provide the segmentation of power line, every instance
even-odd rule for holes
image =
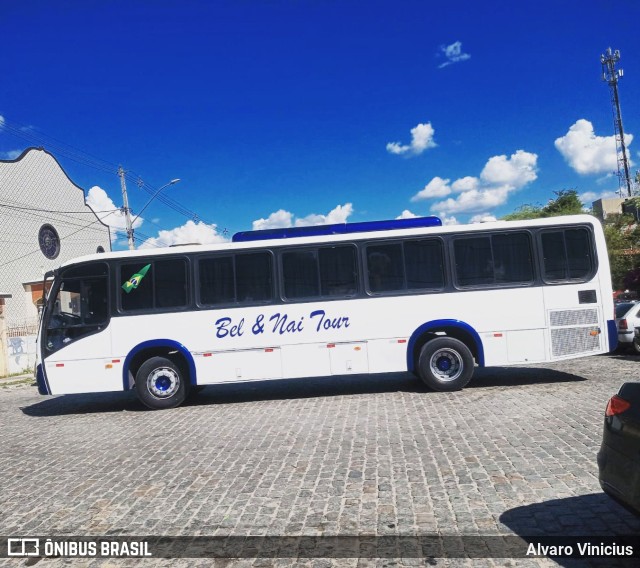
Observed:
[[[30,252],[8,261],[2,264],[0,264],[0,268],[27,257],[40,251],[40,247]],[[86,225],[81,227],[75,231],[64,236],[64,237],[60,236],[60,241],[67,239],[72,236],[89,227],[94,224],[99,222],[99,220],[96,220]]]
[[[30,207],[14,205],[9,204],[0,202],[0,207],[18,210],[34,211],[55,214],[83,214],[98,215],[98,213],[103,213],[120,211],[120,208],[116,209],[104,210],[97,212],[92,210],[88,211],[66,211],[54,210],[42,209]]]
[[[0,129],[10,134],[36,145],[44,145],[57,154],[65,157],[83,165],[105,172],[117,175],[119,166],[91,155],[81,150],[47,135],[37,132],[30,128],[5,120],[0,123]],[[165,195],[158,195],[157,200],[178,213],[194,221],[202,221],[208,224],[213,224],[203,219],[198,213],[185,207],[178,202]],[[126,178],[149,194],[154,194],[157,189],[148,184],[137,174],[131,171],[125,171]]]

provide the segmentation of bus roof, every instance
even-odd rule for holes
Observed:
[[[442,221],[436,216],[403,219],[349,223],[305,226],[301,227],[271,229],[240,232],[233,235],[232,242],[245,242],[310,236],[319,236],[384,231],[411,228],[421,228],[442,226]]]
[[[442,235],[452,233],[467,233],[480,232],[498,229],[512,229],[570,224],[599,224],[597,218],[591,215],[584,214],[518,221],[497,221],[464,225],[399,226],[395,228],[379,229],[369,229],[361,231],[347,231],[340,233],[329,232],[325,234],[292,234],[286,237],[279,235],[273,237],[220,242],[211,244],[191,244],[151,249],[143,249],[98,253],[79,257],[63,263],[61,267],[83,262],[112,259],[122,259],[185,253],[210,252],[276,247],[298,244],[323,244],[366,239],[380,239],[409,236]],[[356,225],[366,226],[367,223],[352,223],[345,226]],[[432,216],[419,219],[433,219]],[[385,223],[380,221],[372,223]]]

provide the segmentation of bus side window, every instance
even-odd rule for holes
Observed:
[[[541,236],[543,254],[544,270],[544,276],[546,280],[553,281],[567,279],[566,267],[567,263],[563,232],[561,231],[544,231]]]
[[[439,289],[444,287],[444,264],[442,244],[441,241],[433,239],[421,239],[423,240],[409,241],[404,242],[404,254],[407,282],[408,288],[417,290],[426,289]]]
[[[396,291],[405,289],[404,268],[403,263],[402,244],[396,244],[372,245],[366,247],[367,255],[368,281],[370,291],[375,293]]]
[[[235,258],[236,294],[238,302],[263,302],[273,299],[272,255],[268,253],[261,252],[257,253],[238,254]]]
[[[320,283],[322,296],[336,297],[339,296],[349,296],[355,294],[357,287],[357,283],[356,276],[357,272],[356,259],[356,250],[352,245],[319,249],[318,257],[320,272]]]
[[[591,245],[588,232],[580,228],[575,229],[568,229],[564,231],[567,253],[569,278],[585,278],[592,271],[593,263]]]
[[[486,284],[490,284],[495,281],[494,270],[494,262],[491,247],[490,237],[486,236],[479,237],[461,238],[454,241],[455,265],[458,284],[462,286],[469,286]]]
[[[289,299],[318,297],[320,295],[318,270],[315,250],[300,250],[282,253],[282,263],[284,283],[284,289],[285,297]]]
[[[593,269],[593,262],[590,237],[588,230],[581,228],[572,228],[563,230],[543,231],[541,236],[544,264],[544,276],[547,281],[555,281],[571,279],[586,279]]]
[[[185,307],[188,301],[187,296],[187,286],[186,261],[182,259],[170,259],[172,260],[154,261],[155,275],[155,308],[174,308]]]

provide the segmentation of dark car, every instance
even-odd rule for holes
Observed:
[[[624,384],[617,395],[613,396],[608,402],[605,412],[605,420],[602,445],[597,458],[599,469],[599,478],[600,484],[605,493],[636,514],[640,516],[640,382],[630,382]]]

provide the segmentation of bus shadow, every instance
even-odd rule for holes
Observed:
[[[302,399],[350,395],[392,393],[396,392],[421,393],[428,395],[438,395],[410,373],[391,373],[380,375],[351,375],[281,380],[208,386],[187,401],[188,405],[226,404],[237,402],[246,402],[285,399]],[[491,387],[512,387],[548,383],[573,382],[588,380],[583,377],[564,372],[547,369],[515,368],[503,368],[477,369],[473,379],[466,388],[479,389]]]
[[[547,368],[525,367],[489,367],[475,369],[474,377],[466,388],[475,388],[519,386],[533,385],[538,384],[566,382],[580,382],[589,380],[584,377],[570,373]]]
[[[136,396],[134,392],[108,392],[104,393],[62,395],[44,399],[40,402],[19,408],[25,415],[33,417],[41,417],[100,413],[113,413],[125,411],[140,411],[145,409]]]
[[[601,539],[615,538],[616,544],[623,545],[626,541],[625,537],[632,539],[627,544],[637,542],[637,536],[640,532],[640,518],[627,511],[604,493],[600,492],[584,495],[550,500],[517,507],[506,511],[500,515],[499,521],[528,544],[562,544],[553,540],[565,537],[578,537],[580,542],[587,542],[597,545],[601,543]],[[552,560],[562,566],[572,567],[583,566],[621,566],[638,565],[638,558],[630,559],[627,565],[622,558],[589,558],[590,565],[585,559],[573,558],[563,558],[554,556]]]
[[[193,406],[276,400],[301,399],[352,395],[402,392],[438,395],[410,373],[401,372],[376,375],[349,375],[263,381],[212,385],[199,387],[182,406]],[[35,417],[108,412],[141,411],[146,409],[137,399],[134,392],[122,393],[102,393],[67,395],[46,399],[21,409],[24,414]],[[514,387],[538,384],[584,381],[583,377],[555,370],[513,367],[505,368],[476,369],[474,377],[466,389],[479,389],[493,387]]]

